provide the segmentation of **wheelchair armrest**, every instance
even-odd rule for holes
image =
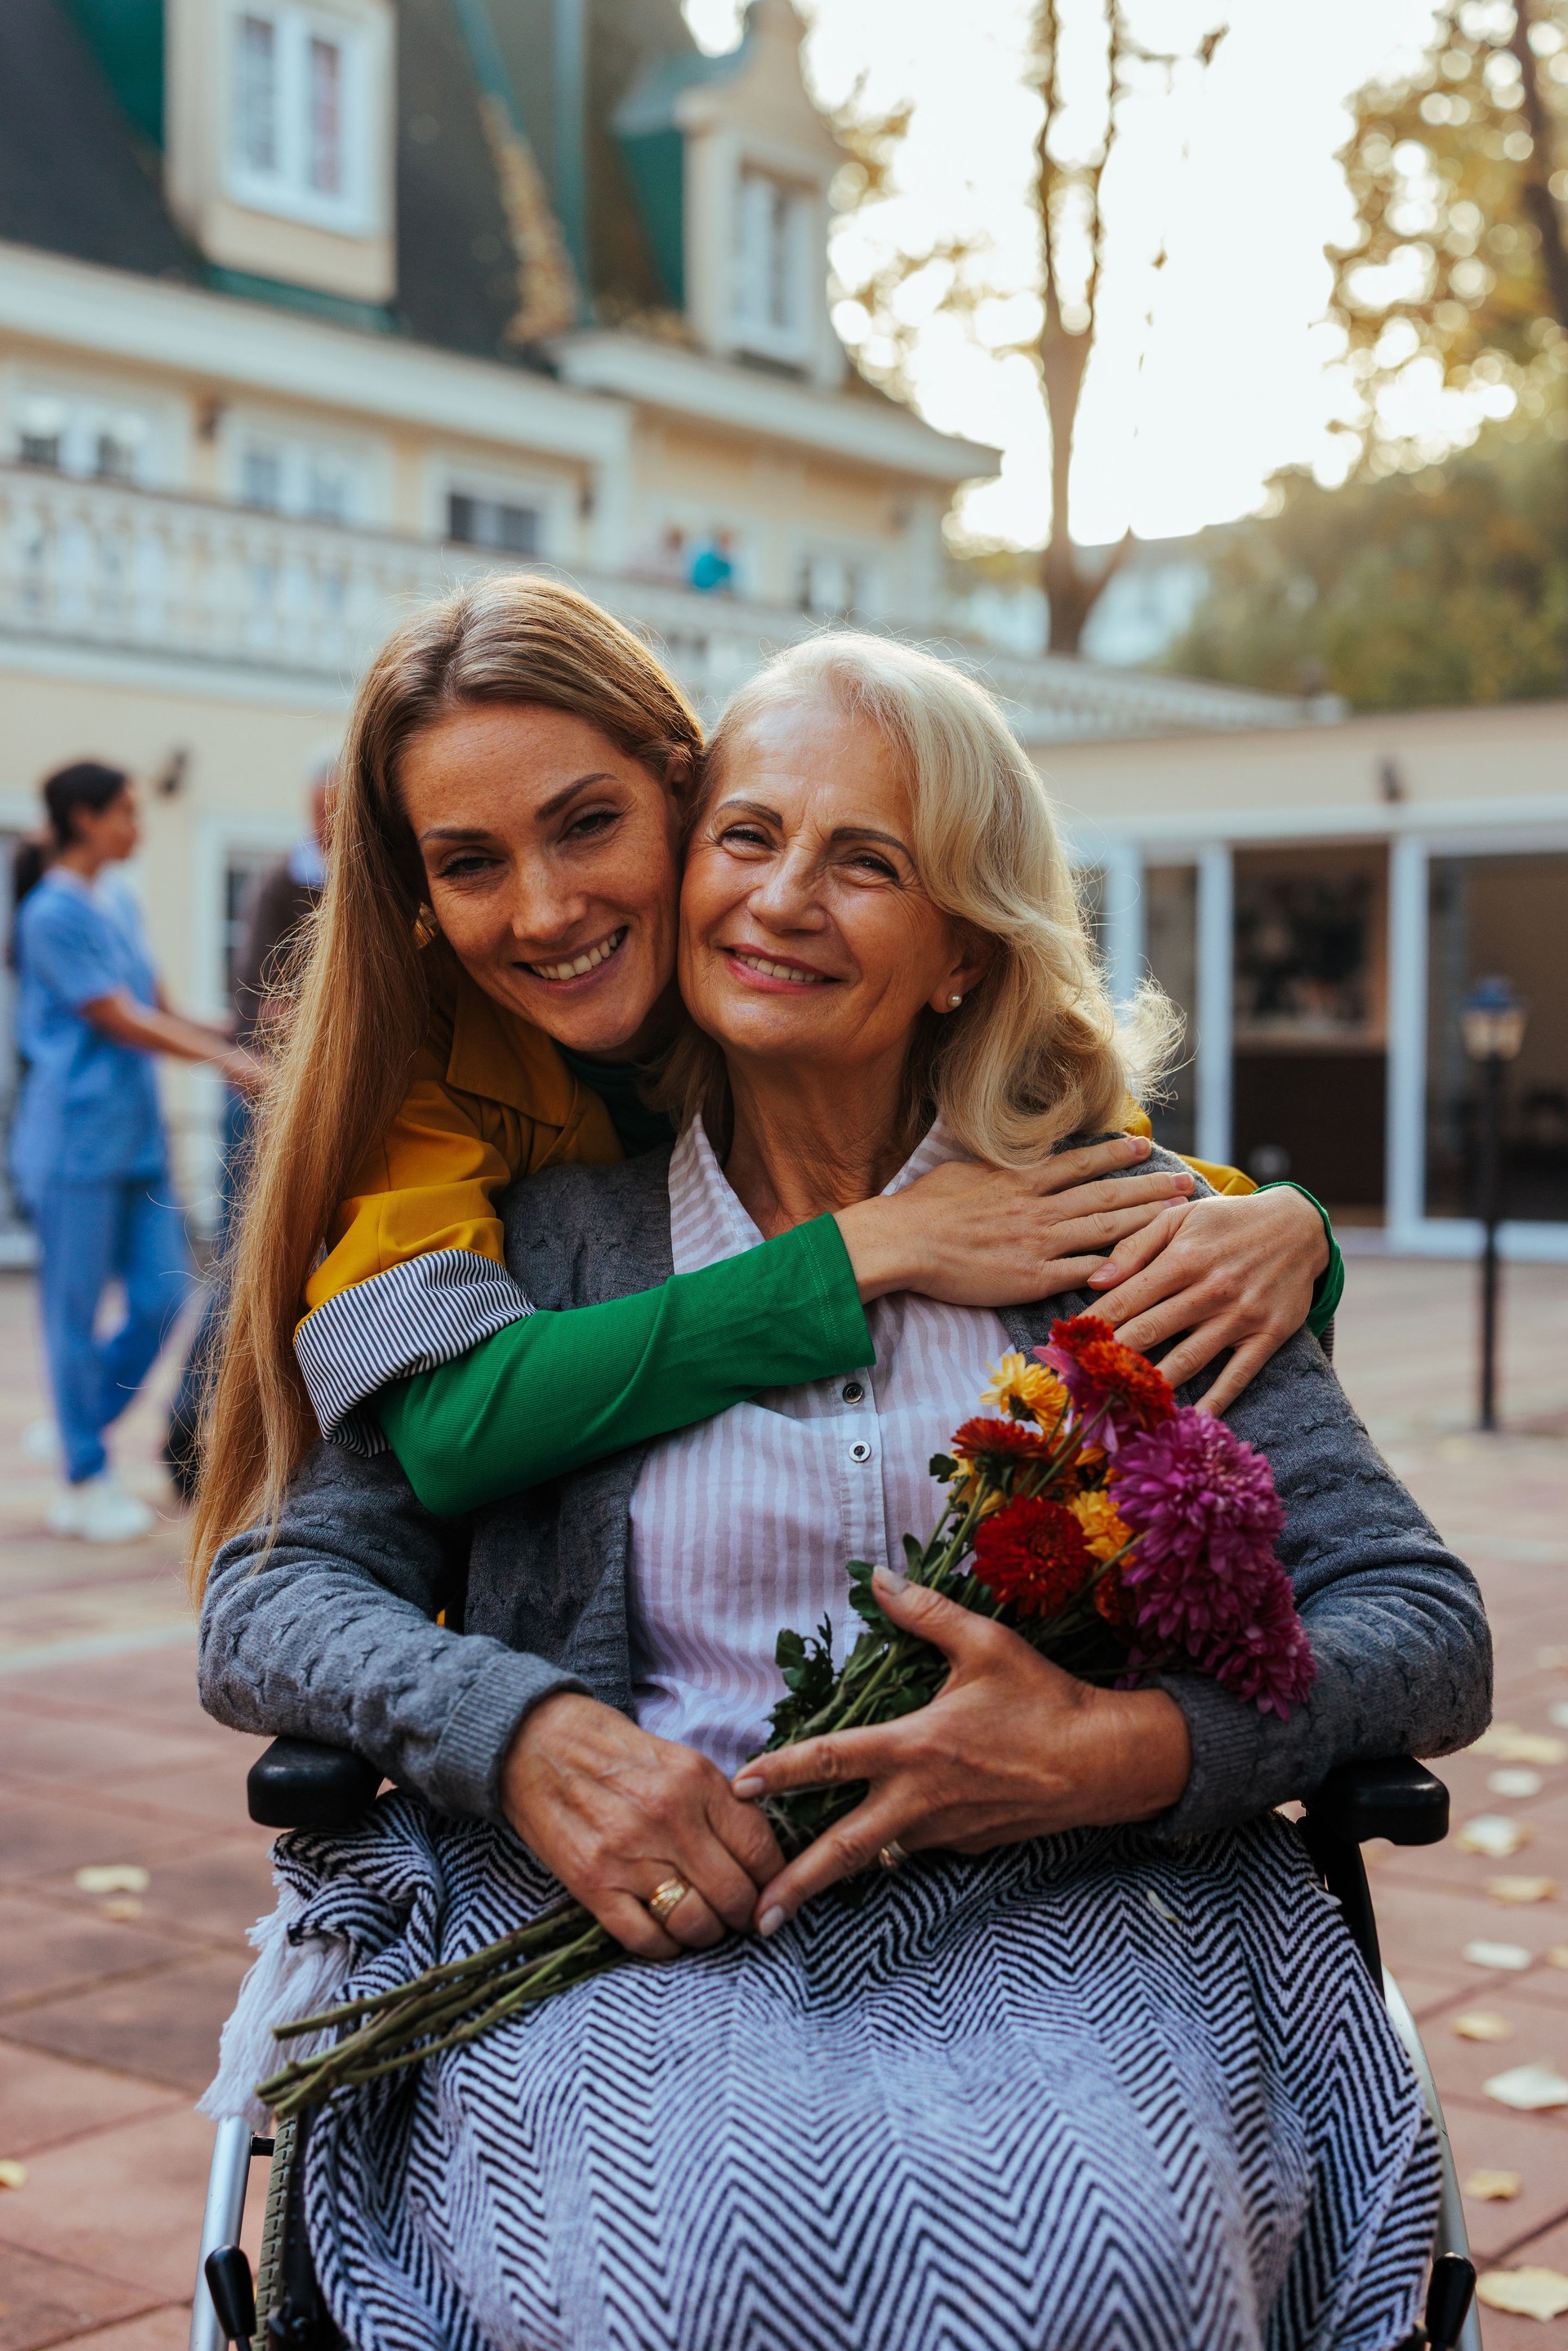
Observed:
[[[1329,1773],[1317,1792],[1303,1802],[1308,1823],[1317,1832],[1356,1844],[1380,1837],[1405,1846],[1439,1843],[1448,1833],[1449,1800],[1447,1785],[1412,1757],[1399,1756],[1345,1763]]]
[[[250,1768],[246,1783],[249,1815],[258,1823],[271,1827],[329,1831],[350,1828],[371,1805],[381,1783],[381,1772],[351,1751],[298,1738],[284,1737],[275,1740]]]

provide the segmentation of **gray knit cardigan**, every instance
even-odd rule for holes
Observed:
[[[222,1548],[209,1580],[201,1623],[200,1689],[206,1709],[244,1731],[298,1735],[350,1747],[444,1811],[496,1817],[499,1768],[520,1721],[548,1694],[571,1688],[630,1711],[632,1681],[628,1602],[631,1497],[645,1448],[635,1448],[462,1518],[436,1519],[422,1508],[391,1453],[372,1458],[325,1443],[310,1453],[290,1488],[273,1546],[256,1530]],[[1232,1427],[1269,1455],[1288,1519],[1281,1548],[1318,1661],[1312,1698],[1283,1723],[1194,1676],[1166,1680],[1189,1725],[1194,1767],[1186,1792],[1155,1833],[1177,1837],[1230,1825],[1315,1786],[1338,1761],[1410,1750],[1427,1757],[1468,1745],[1489,1719],[1491,1651],[1477,1584],[1380,1458],[1316,1342],[1302,1332],[1281,1349],[1227,1415]],[[666,1150],[609,1168],[553,1168],[514,1186],[504,1205],[507,1266],[537,1307],[570,1310],[657,1286],[672,1274]],[[1016,1346],[1040,1344],[1056,1316],[1092,1309],[1092,1297],[1060,1297],[1003,1315]],[[1178,1165],[1160,1151],[1145,1166]]]

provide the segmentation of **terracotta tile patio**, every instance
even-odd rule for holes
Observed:
[[[52,1475],[24,1458],[21,1431],[42,1410],[28,1283],[0,1275],[0,2159],[26,2166],[25,2185],[0,2191],[0,2351],[182,2351],[211,2134],[190,2103],[212,2073],[217,2030],[246,1964],[245,1928],[270,1901],[267,1836],[245,1819],[243,1780],[256,1744],[210,1725],[196,1707],[177,1521],[155,1463],[160,1416],[156,1396],[129,1417],[120,1452],[127,1474],[167,1515],[152,1541],[114,1551],[54,1541],[42,1530]],[[1445,1847],[1371,1856],[1385,1950],[1422,2022],[1462,2168],[1519,2172],[1518,2196],[1469,2207],[1475,2244],[1489,2265],[1568,2268],[1568,2109],[1518,2115],[1488,2095],[1486,2082],[1531,2060],[1567,2074],[1568,1769],[1568,1268],[1516,1270],[1508,1276],[1504,1437],[1470,1436],[1473,1276],[1458,1267],[1357,1259],[1339,1332],[1341,1374],[1397,1468],[1483,1581],[1499,1640],[1498,1722],[1562,1743],[1562,1759],[1523,1765],[1479,1750],[1444,1764],[1459,1823],[1483,1813],[1515,1818],[1529,1840],[1504,1860]],[[1485,2312],[1487,2351],[1568,2351],[1568,2317],[1545,2323]],[[85,1893],[75,1873],[92,1865],[138,1865],[150,1874],[144,1892]],[[1463,1957],[1474,1941],[1513,1944],[1530,1955],[1522,1972],[1486,1970]],[[1530,1904],[1504,1904],[1491,1888],[1509,1876],[1547,1879],[1553,1889]],[[1456,2034],[1455,2020],[1479,2010],[1500,2020],[1510,2038],[1479,2043]],[[1535,1794],[1499,1792],[1496,1773],[1535,1771]]]

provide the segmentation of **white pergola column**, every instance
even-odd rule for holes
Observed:
[[[1425,1217],[1425,1165],[1427,994],[1428,850],[1421,838],[1407,835],[1396,838],[1391,845],[1389,872],[1385,1204],[1386,1229],[1395,1246],[1409,1246]]]
[[[1120,841],[1110,843],[1100,860],[1103,878],[1101,948],[1112,999],[1119,1008],[1132,1000],[1145,969],[1145,927],[1142,852],[1136,841]]]
[[[1226,844],[1213,844],[1200,851],[1197,862],[1195,1109],[1196,1156],[1211,1161],[1228,1163],[1231,1155],[1234,934],[1234,898],[1231,849]]]

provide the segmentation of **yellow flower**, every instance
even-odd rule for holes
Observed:
[[[1042,1364],[1032,1362],[1018,1350],[1005,1353],[998,1366],[988,1366],[991,1380],[980,1397],[981,1405],[1019,1419],[1033,1418],[1048,1429],[1054,1426],[1068,1403],[1067,1392],[1054,1373]]]
[[[1067,1499],[1067,1507],[1081,1523],[1089,1550],[1098,1560],[1108,1561],[1130,1540],[1130,1531],[1118,1515],[1110,1495],[1103,1490],[1087,1490]]]

